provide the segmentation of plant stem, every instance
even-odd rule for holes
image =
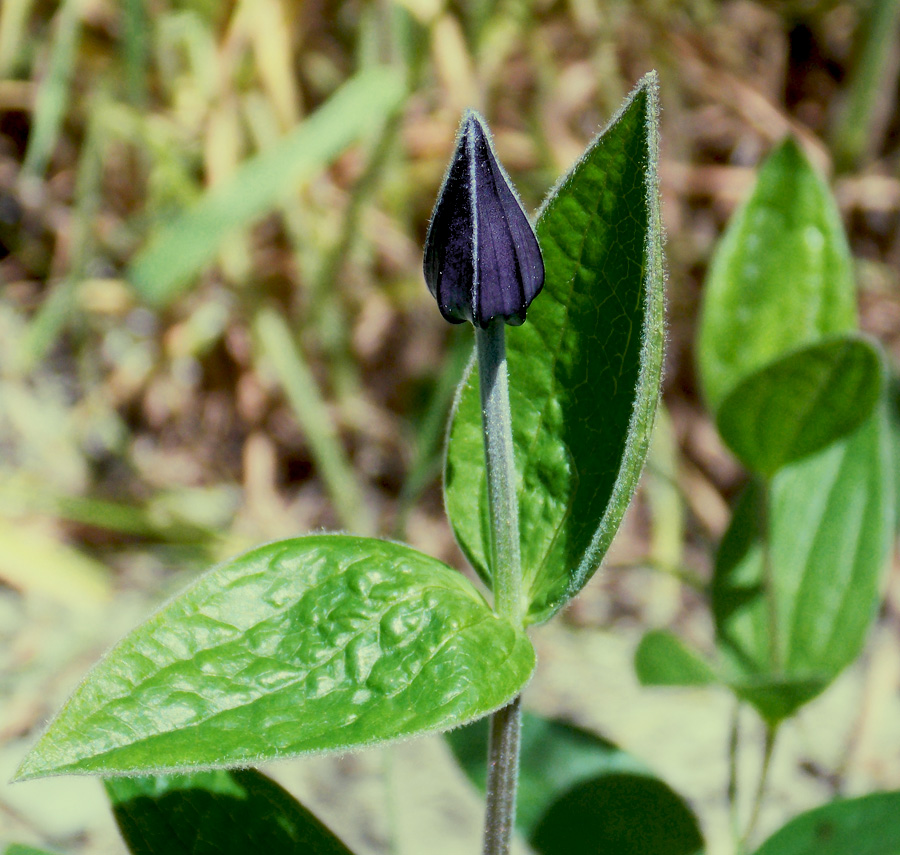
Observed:
[[[505,855],[509,852],[515,820],[516,797],[519,766],[519,754],[521,723],[521,696],[517,696],[512,702],[495,713],[491,718],[488,765],[485,824],[482,855]]]
[[[766,786],[777,732],[777,728],[767,723],[766,728],[764,750],[760,775],[749,820],[741,842],[740,852],[745,851],[755,829],[759,815]]]
[[[735,701],[728,743],[728,776],[727,793],[730,824],[735,851],[735,855],[741,855],[741,840],[739,825],[737,800],[738,754],[740,734],[740,702]]]
[[[491,541],[490,565],[492,573],[495,612],[517,624],[521,619],[521,564],[519,546],[518,511],[505,340],[505,323],[501,320],[493,320],[486,329],[475,327],[477,360],[479,371]]]
[[[471,344],[468,336],[455,335],[448,355],[424,413],[415,431],[415,437],[412,442],[414,450],[412,460],[399,494],[396,517],[391,535],[393,539],[406,540],[406,527],[410,512],[423,491],[440,472],[442,445],[445,437],[447,417],[452,405],[454,394],[471,354]]]
[[[491,539],[490,552],[495,612],[517,625],[522,621],[522,578],[519,544],[517,483],[515,471],[505,341],[505,323],[495,319],[484,329],[475,327],[477,360],[479,372]],[[514,830],[521,721],[520,696],[492,715],[490,734],[483,855],[507,855]]]
[[[771,553],[770,511],[771,495],[770,483],[766,481],[763,487],[763,497],[761,507],[762,518],[761,523],[762,538],[763,582],[768,624],[768,632],[770,667],[773,673],[777,674],[781,673],[781,656],[778,599],[775,584],[775,573]]]
[[[830,137],[837,169],[841,172],[850,171],[857,167],[864,156],[876,150],[889,125],[890,117],[891,92],[895,90],[898,71],[896,44],[897,23],[900,18],[900,2],[896,0],[871,0],[865,10],[861,12],[852,65],[845,88],[844,101],[836,115],[837,120],[832,127]]]

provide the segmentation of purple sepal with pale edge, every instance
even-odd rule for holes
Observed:
[[[455,152],[436,203],[425,244],[424,274],[429,290],[436,299],[443,317],[452,323],[470,322],[484,328],[495,318],[502,318],[507,324],[518,325],[524,322],[528,307],[544,284],[544,269],[541,253],[534,231],[506,174],[498,162],[484,121],[475,111],[468,111],[463,118]]]

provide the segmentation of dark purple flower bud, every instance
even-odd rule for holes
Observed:
[[[544,268],[540,249],[533,229],[507,175],[496,158],[487,127],[479,114],[470,110],[464,115],[455,152],[434,209],[425,244],[424,271],[426,282],[445,319],[455,324],[468,320],[484,329],[495,317],[513,325],[523,324],[528,307],[544,285]]]

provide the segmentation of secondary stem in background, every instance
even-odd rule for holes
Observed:
[[[735,702],[729,735],[728,750],[728,773],[727,794],[730,826],[736,855],[740,855],[741,841],[739,826],[738,808],[737,801],[738,757],[740,726],[740,702]]]
[[[270,362],[310,446],[317,470],[324,483],[342,526],[348,530],[365,535],[372,535],[376,528],[376,522],[365,500],[364,490],[348,460],[339,439],[334,421],[323,399],[313,374],[296,345],[284,319],[272,309],[261,308],[254,319],[254,330],[261,354]]]
[[[765,740],[761,770],[748,824],[741,841],[739,852],[745,851],[756,827],[767,783],[769,771],[777,733],[777,727],[766,724]]]
[[[459,333],[455,334],[425,411],[416,425],[414,435],[410,441],[413,448],[412,460],[400,491],[392,537],[398,540],[406,540],[406,528],[411,510],[424,490],[440,471],[443,446],[446,433],[446,425],[455,392],[471,354],[470,340],[458,326]]]
[[[519,542],[517,484],[514,459],[505,340],[505,322],[494,319],[485,330],[475,326],[477,360],[479,371],[491,539],[490,550],[495,612],[514,623],[522,621],[522,587]],[[483,855],[507,855],[514,829],[521,721],[520,697],[516,697],[511,703],[494,714],[491,719],[485,825]]]
[[[30,371],[40,363],[74,315],[76,291],[83,278],[94,247],[94,221],[101,204],[104,159],[108,139],[107,106],[102,96],[98,96],[88,112],[88,121],[76,171],[74,201],[72,208],[69,240],[71,256],[66,274],[52,289],[28,324],[25,340],[20,355],[19,370]],[[43,169],[50,154],[35,145],[34,149],[29,142],[29,151],[37,151],[35,162]],[[55,143],[55,136],[47,144]],[[27,175],[23,165],[23,176]]]
[[[844,99],[832,128],[831,143],[837,168],[841,171],[849,171],[857,167],[866,154],[876,150],[889,124],[890,106],[893,102],[891,94],[895,89],[900,60],[896,42],[900,8],[899,0],[871,0],[860,16],[853,61],[845,89]]]
[[[775,586],[775,575],[771,553],[770,506],[772,497],[770,484],[767,480],[764,485],[763,498],[761,504],[762,558],[763,562],[762,575],[763,587],[768,623],[768,633],[770,666],[773,673],[779,673],[781,666],[781,641],[779,627],[779,614],[777,594]]]

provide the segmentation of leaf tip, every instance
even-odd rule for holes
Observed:
[[[51,772],[41,767],[41,765],[37,760],[36,750],[32,749],[25,757],[16,770],[9,782],[12,784],[20,783],[48,776]]]
[[[642,76],[638,81],[635,87],[635,91],[646,91],[652,100],[658,101],[658,97],[660,85],[658,72],[653,68]]]

